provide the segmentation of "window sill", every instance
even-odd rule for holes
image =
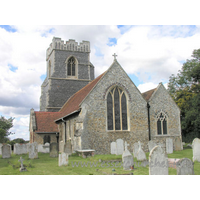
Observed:
[[[130,133],[130,130],[107,130],[108,133],[127,133],[125,132]]]

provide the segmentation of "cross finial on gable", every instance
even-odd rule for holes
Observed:
[[[114,53],[115,54],[111,56],[114,56],[114,60],[116,60],[117,55]]]

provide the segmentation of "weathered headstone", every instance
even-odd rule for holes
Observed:
[[[27,154],[27,145],[25,144],[21,144],[17,143],[15,144],[14,145],[14,154],[19,155],[23,154]]]
[[[118,139],[116,140],[117,148],[117,155],[122,155],[124,150],[124,143],[122,139]]]
[[[60,153],[59,154],[58,164],[59,166],[68,165],[68,154],[67,154],[64,152]]]
[[[196,161],[200,162],[200,139],[196,138],[195,138],[192,143],[193,155],[193,162]]]
[[[21,156],[20,159],[21,160],[17,160],[21,163],[20,172],[23,172],[28,170],[24,167],[23,163],[24,159],[23,160]]]
[[[177,138],[175,138],[174,145],[174,149],[175,151],[179,151],[183,150],[181,138],[179,137]]]
[[[139,147],[138,151],[136,155],[137,161],[145,161],[146,159],[146,155],[144,151],[142,149],[140,141],[138,143]]]
[[[167,138],[166,141],[166,153],[168,154],[172,154],[173,152],[173,140],[171,138]]]
[[[125,142],[125,150],[122,155],[123,169],[126,170],[130,170],[131,168],[134,164],[133,157],[130,152],[129,152],[127,148],[128,146],[127,142]]]
[[[58,157],[58,143],[50,143],[50,157]]]
[[[149,152],[156,146],[157,146],[155,142],[151,140],[148,142],[148,146]]]
[[[149,175],[168,175],[168,159],[167,155],[163,149],[159,146],[157,146],[153,148],[150,153],[149,158]]]
[[[176,165],[177,169],[177,175],[194,175],[194,164],[191,160],[187,158],[182,158],[184,159],[179,160]]]
[[[134,142],[133,149],[133,157],[136,158],[137,153],[139,149],[139,145],[137,141],[135,144]]]
[[[117,149],[116,142],[111,142],[111,154],[117,154]]]
[[[68,154],[69,155],[73,154],[72,153],[72,146],[71,141],[67,141],[64,145],[64,152]]]
[[[29,152],[28,150],[29,154],[29,158],[32,159],[38,158],[38,146],[37,142],[33,142],[35,143],[30,143],[29,146]]]
[[[11,156],[11,145],[7,144],[3,144],[2,149],[2,158],[10,158]]]
[[[3,144],[0,143],[0,155],[2,155],[2,148]]]

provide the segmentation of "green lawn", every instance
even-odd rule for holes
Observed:
[[[149,168],[147,165],[142,167],[140,162],[139,164],[136,159],[134,159],[135,169],[131,171],[124,171],[121,162],[120,162],[122,157],[117,155],[95,155],[94,157],[90,157],[85,159],[76,155],[69,156],[69,162],[68,166],[64,166],[58,167],[58,158],[52,158],[47,154],[38,153],[38,159],[33,160],[29,159],[27,154],[23,155],[22,156],[24,160],[24,164],[28,171],[26,172],[19,172],[20,164],[19,160],[21,155],[16,155],[12,154],[11,158],[7,159],[3,159],[0,155],[0,174],[3,175],[91,175],[101,175],[124,174],[128,174],[132,173],[135,175],[149,175]],[[192,159],[192,148],[184,148],[184,151],[174,151],[174,153],[167,156],[170,158],[183,158],[188,157],[186,158]],[[200,163],[196,162],[194,164],[194,169],[195,175],[200,175]],[[169,168],[169,175],[176,175],[176,169]],[[148,159],[149,153],[146,153]]]

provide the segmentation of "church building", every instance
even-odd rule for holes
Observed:
[[[180,110],[161,82],[156,88],[144,93],[141,93],[118,62],[115,53],[113,62],[103,74],[94,79],[94,67],[90,61],[90,44],[87,40],[79,44],[74,40],[70,40],[65,43],[59,38],[53,38],[52,42],[47,50],[46,60],[47,64],[47,76],[41,87],[40,111],[35,111],[31,108],[30,117],[30,143],[35,142],[39,144],[57,142],[60,144],[70,144],[73,152],[77,150],[94,149],[96,154],[111,154],[111,143],[116,141],[117,139],[121,139],[129,144],[128,149],[132,152],[134,143],[140,141],[144,150],[148,152],[148,142],[151,140],[165,148],[166,139],[169,138],[182,141],[181,133],[180,114]]]

